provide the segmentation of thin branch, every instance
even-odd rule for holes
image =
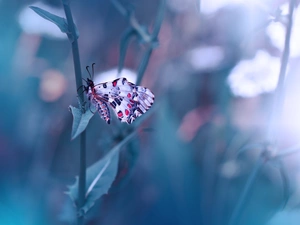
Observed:
[[[292,190],[291,189],[288,177],[288,173],[281,160],[279,163],[279,172],[281,176],[282,180],[283,195],[283,199],[282,208],[285,208],[288,203],[289,199],[291,195]]]
[[[130,41],[132,37],[136,36],[136,32],[131,26],[130,28],[126,30],[122,36],[120,44],[120,49],[119,51],[120,53],[118,67],[118,76],[119,76],[123,68],[126,54],[129,44]]]
[[[268,122],[267,133],[267,140],[269,143],[273,143],[276,135],[277,135],[278,131],[278,126],[280,119],[281,114],[284,100],[284,93],[286,72],[287,67],[289,58],[291,33],[293,21],[293,15],[295,4],[295,0],[290,0],[289,9],[288,21],[286,34],[285,39],[285,44],[283,54],[281,60],[281,66],[279,75],[279,79],[277,87],[275,91],[275,95],[272,109],[269,124]]]
[[[76,81],[77,90],[81,89],[83,88],[82,83],[81,65],[80,62],[79,49],[77,40],[78,38],[76,30],[68,0],[62,0],[63,5],[67,21],[70,34],[68,36],[72,46],[72,51],[74,66]],[[79,185],[78,198],[77,213],[78,211],[77,224],[82,225],[84,221],[83,216],[79,216],[80,209],[84,206],[85,200],[85,196],[86,174],[86,135],[85,131],[80,134],[80,152]],[[85,108],[83,107],[84,99],[83,91],[79,91],[78,97],[79,95],[80,108],[84,114]]]
[[[72,49],[75,74],[76,80],[76,84],[77,90],[83,90],[78,92],[79,99],[81,106],[83,105],[84,101],[83,89],[82,82],[82,77],[80,60],[78,43],[77,39],[78,39],[75,25],[73,19],[71,11],[69,4],[69,1],[63,0],[62,0],[64,9],[68,24],[68,27],[71,34],[71,40]],[[83,110],[84,110],[84,107],[79,107]]]
[[[151,37],[146,31],[143,27],[144,26],[141,26],[136,18],[133,13],[129,11],[117,0],[111,0],[112,3],[115,7],[120,13],[122,15],[125,17],[126,17],[130,24],[142,38],[146,43],[152,42],[151,41]]]
[[[288,21],[286,34],[285,39],[285,44],[283,54],[281,60],[281,65],[278,84],[276,89],[270,118],[267,129],[267,142],[272,144],[273,143],[278,132],[278,122],[280,118],[283,105],[284,98],[284,94],[286,71],[289,58],[290,44],[291,33],[293,21],[293,15],[295,0],[290,0],[289,9]],[[248,179],[240,197],[234,209],[229,222],[229,225],[235,225],[237,222],[242,211],[244,204],[257,176],[260,169],[270,158],[266,158],[265,155],[269,151],[266,149],[264,149],[255,166],[249,178]],[[287,152],[285,154],[294,152],[298,148],[294,148]],[[279,158],[279,155],[275,156]]]
[[[300,144],[298,144],[296,145],[286,149],[282,150],[279,152],[273,157],[272,156],[272,160],[276,160],[290,155],[296,153],[300,152]]]
[[[86,181],[86,131],[84,131],[81,133],[80,140],[80,161],[79,176],[79,180],[78,199],[78,206],[77,210],[79,213],[81,209],[84,205],[85,203],[85,199]],[[77,221],[78,219],[77,223],[78,225],[82,225],[83,223],[84,217],[82,216],[78,216]]]
[[[152,34],[151,41],[151,42],[146,51],[140,64],[138,69],[137,82],[136,82],[138,86],[141,83],[143,76],[148,64],[150,58],[154,48],[156,48],[158,45],[158,36],[162,23],[164,15],[166,2],[164,1],[166,0],[161,0],[159,6],[157,15],[155,21]]]
[[[145,53],[144,54],[144,55],[139,65],[138,71],[136,84],[139,85],[140,85],[141,82],[145,71],[147,67],[149,60],[153,50],[153,47],[151,46],[149,46]]]
[[[153,29],[152,34],[153,39],[157,39],[157,37],[159,33],[162,23],[164,17],[166,1],[165,0],[161,0],[159,6],[158,11],[154,25]]]
[[[120,13],[122,15],[125,17],[128,17],[128,13],[129,14],[125,7],[123,7],[123,5],[117,0],[111,0],[112,3],[115,7]]]

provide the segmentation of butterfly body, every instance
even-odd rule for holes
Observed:
[[[110,111],[108,106],[110,106],[117,116],[121,122],[125,122],[130,124],[138,117],[145,113],[151,107],[154,102],[154,96],[152,92],[148,89],[144,87],[136,85],[130,82],[128,82],[126,78],[119,78],[111,82],[102,83],[95,85],[93,81],[89,77],[86,81],[86,86],[83,87],[87,95],[88,99],[91,103],[97,110],[101,118],[105,120],[109,125],[110,121]]]

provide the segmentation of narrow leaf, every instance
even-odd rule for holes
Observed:
[[[288,173],[282,162],[280,160],[279,165],[279,171],[282,179],[283,187],[283,203],[282,208],[285,208],[290,198],[292,192],[289,181],[288,174]]]
[[[74,139],[81,133],[85,130],[90,120],[94,114],[89,110],[87,110],[83,115],[81,111],[81,110],[75,107],[71,106],[69,106],[69,108],[73,116],[73,121],[71,138],[72,140]]]
[[[86,188],[87,188],[85,196],[86,197],[84,206],[83,206],[81,211],[85,214],[94,204],[96,200],[100,198],[103,195],[107,193],[113,182],[116,176],[117,172],[119,156],[119,150],[129,141],[133,138],[137,131],[134,131],[113,148],[101,159],[88,168],[86,172]],[[78,196],[78,177],[76,177],[76,181],[73,185],[68,187],[70,189],[67,193],[70,197],[76,204]]]
[[[145,52],[140,64],[139,65],[138,71],[137,80],[136,84],[139,85],[140,85],[141,82],[145,71],[147,67],[149,60],[153,50],[151,46],[145,51]]]
[[[264,147],[264,145],[260,143],[254,143],[252,144],[248,144],[244,146],[237,151],[237,155],[239,155],[245,152],[253,149],[257,149],[262,150]]]
[[[69,33],[68,30],[68,25],[66,19],[53,14],[49,12],[38,7],[32,6],[30,6],[31,9],[39,15],[45,19],[52,22],[52,23],[56,24],[63,33]]]
[[[118,69],[118,73],[120,73],[123,68],[126,54],[130,40],[132,37],[136,36],[136,31],[132,28],[130,26],[130,28],[126,30],[122,36],[120,44],[120,55]]]
[[[297,153],[300,151],[300,143],[299,143],[295,145],[286,149],[283,149],[273,157],[273,160],[280,159],[286,156],[288,156],[292,154]]]
[[[126,10],[118,0],[111,0],[112,3],[115,7],[121,14],[122,15],[126,17],[129,17],[129,13],[128,10]]]
[[[108,191],[114,180],[117,174],[118,165],[119,159],[119,151],[117,151],[112,154],[111,154],[89,168],[88,167],[87,174],[87,187],[88,189],[86,193],[86,200],[85,204],[82,208],[83,212],[85,213],[94,205],[95,201],[103,195],[108,193]]]
[[[164,15],[165,10],[166,0],[161,0],[159,5],[158,14],[157,14],[153,30],[152,35],[153,38],[156,39],[157,39],[158,34],[160,30]]]

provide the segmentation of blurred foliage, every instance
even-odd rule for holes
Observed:
[[[261,155],[261,144],[265,139],[265,130],[272,93],[246,98],[236,97],[231,94],[227,81],[228,75],[241,60],[253,58],[256,52],[263,49],[275,57],[280,57],[282,51],[273,45],[266,31],[270,16],[285,0],[276,0],[264,5],[228,4],[211,13],[204,13],[205,1],[183,0],[168,0],[164,17],[158,37],[159,46],[152,52],[141,84],[149,88],[155,93],[156,99],[153,109],[144,115],[145,119],[139,122],[141,127],[134,138],[120,152],[117,176],[107,195],[96,201],[86,217],[86,224],[115,224],[130,225],[199,224],[212,225],[227,224],[249,177]],[[74,183],[79,167],[79,139],[71,140],[72,115],[68,109],[69,105],[76,105],[77,98],[71,51],[68,40],[43,33],[31,32],[20,25],[31,21],[30,17],[21,22],[21,13],[31,5],[52,7],[49,11],[62,9],[61,0],[35,1],[0,0],[0,79],[0,98],[2,107],[0,113],[0,224],[10,225],[21,224],[70,224],[75,208],[66,194],[67,186]],[[239,216],[239,223],[244,225],[263,224],[273,225],[298,223],[300,199],[299,172],[299,154],[294,154],[276,163],[265,163],[256,175]],[[122,37],[130,24],[111,2],[91,0],[87,1],[70,1],[79,34],[79,44],[82,67],[96,63],[96,72],[118,67]],[[87,131],[87,162],[88,166],[99,160],[115,146],[127,137],[132,128],[113,117],[111,126],[95,115],[90,121]],[[149,27],[148,34],[158,34],[154,27],[160,1],[132,0],[121,0],[122,5],[133,13],[139,24]],[[144,53],[153,47],[133,40],[127,48],[124,66],[137,72]],[[286,148],[299,142],[299,134],[281,129],[278,135],[278,149]],[[298,58],[291,59],[288,85],[298,84]],[[192,63],[194,52],[208,48],[208,53],[197,56],[196,65]],[[210,51],[210,46],[217,46],[223,56],[219,61],[215,53]],[[280,212],[283,209],[293,209],[293,218],[285,211]],[[247,151],[239,151],[246,146],[251,146]],[[142,128],[151,128],[151,132],[144,132]],[[47,21],[39,26],[47,28]]]

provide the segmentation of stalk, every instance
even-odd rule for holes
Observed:
[[[71,43],[74,67],[76,82],[76,89],[79,90],[78,94],[80,106],[82,113],[85,113],[85,108],[83,107],[84,99],[83,91],[81,91],[83,87],[82,84],[82,77],[80,60],[78,42],[77,40],[78,38],[71,11],[68,0],[62,0],[65,13],[68,25],[69,31],[68,37]],[[80,150],[79,183],[78,199],[77,210],[78,214],[77,219],[77,225],[84,225],[84,218],[80,212],[81,208],[83,207],[85,202],[86,176],[86,133],[85,131],[80,134]]]

